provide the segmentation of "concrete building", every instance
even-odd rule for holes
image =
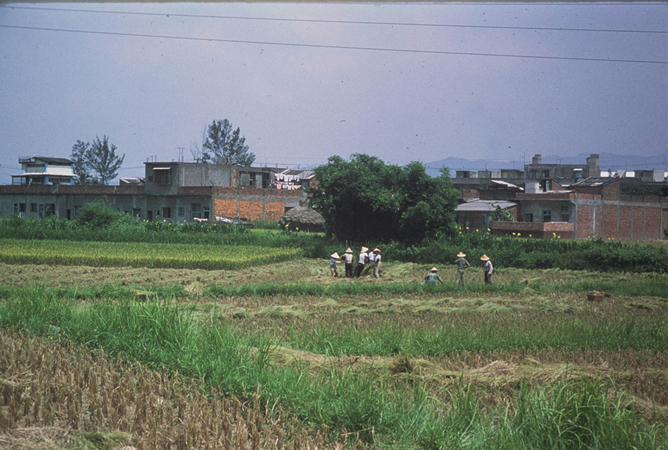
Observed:
[[[244,167],[234,165],[173,162],[145,162],[144,183],[140,179],[115,186],[78,186],[61,183],[34,184],[33,172],[26,172],[16,178],[31,181],[19,184],[0,186],[0,218],[7,218],[17,214],[22,217],[42,218],[54,215],[68,220],[76,218],[79,210],[88,202],[102,201],[116,210],[126,212],[136,219],[147,220],[163,220],[167,222],[186,222],[198,219],[212,220],[217,217],[222,217],[251,220],[280,220],[287,205],[299,200],[303,194],[302,190],[281,190],[270,188],[273,173],[284,169]],[[23,170],[35,170],[28,166]]]
[[[19,163],[22,165],[23,174],[12,175],[12,185],[69,185],[74,184],[75,175],[72,169],[73,161],[64,158],[42,157],[37,156],[33,157],[19,158]]]

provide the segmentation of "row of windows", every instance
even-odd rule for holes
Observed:
[[[55,214],[55,204],[51,203],[44,204],[42,203],[30,203],[30,213],[38,213],[40,218],[47,217]],[[203,219],[209,219],[210,214],[210,210],[208,206],[204,206],[200,203],[192,203],[190,209],[190,219],[198,218]],[[172,219],[172,208],[168,207],[164,207],[155,211],[151,210],[147,211],[147,220],[160,219]],[[27,203],[13,203],[13,213],[22,216],[27,212]],[[185,218],[185,207],[178,207],[177,212],[177,217],[181,219]],[[134,208],[132,211],[132,217],[141,218],[141,208]],[[74,217],[77,217],[79,211],[81,206],[74,206]]]
[[[38,213],[40,218],[48,217],[55,214],[55,204],[51,203],[44,204],[42,203],[30,203],[30,213]],[[14,203],[13,208],[14,214],[23,215],[27,212],[27,203]]]
[[[569,222],[570,220],[569,210],[567,205],[562,205],[560,211],[560,222]],[[552,222],[552,210],[542,210],[542,222]],[[534,222],[534,213],[524,213],[524,222]]]

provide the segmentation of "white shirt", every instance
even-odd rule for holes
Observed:
[[[366,263],[366,259],[368,256],[368,254],[366,253],[360,253],[358,261],[359,264],[364,264]]]

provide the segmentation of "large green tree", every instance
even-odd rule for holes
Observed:
[[[118,175],[118,171],[123,163],[125,155],[119,156],[116,153],[117,147],[109,142],[108,136],[104,135],[101,141],[98,135],[92,143],[77,141],[72,148],[71,159],[73,162],[73,172],[78,175],[77,184],[97,184],[106,185]]]
[[[240,135],[240,128],[233,129],[229,121],[226,119],[222,120],[215,120],[208,126],[202,146],[202,162],[217,163],[219,158],[230,158],[231,164],[238,164],[244,166],[251,166],[255,159],[255,155],[248,152],[249,148],[245,143],[245,137]]]
[[[419,242],[425,238],[453,234],[455,229],[454,213],[460,193],[453,186],[447,169],[442,170],[441,175],[435,178],[429,176],[421,163],[414,162],[402,167],[386,164],[378,158],[364,154],[353,154],[349,162],[337,156],[329,157],[328,163],[314,169],[319,186],[309,189],[312,205],[324,216],[327,232],[341,239],[360,241],[384,241]]]

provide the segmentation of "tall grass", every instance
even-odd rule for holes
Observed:
[[[213,387],[244,397],[257,396],[266,405],[279,405],[310,423],[325,424],[332,430],[346,429],[379,446],[412,446],[418,443],[424,448],[592,448],[586,445],[625,445],[629,448],[657,448],[668,443],[665,433],[649,426],[620,399],[611,402],[602,394],[605,384],[573,382],[558,389],[523,393],[520,403],[506,409],[483,408],[480,395],[467,388],[452,393],[452,402],[442,402],[428,395],[418,379],[410,390],[388,377],[375,378],[366,374],[337,368],[310,373],[308,367],[286,368],[271,367],[268,356],[276,343],[263,336],[240,338],[233,328],[220,324],[203,324],[167,302],[102,301],[78,308],[74,299],[62,299],[40,288],[10,297],[0,305],[0,326],[41,335],[52,335],[145,363],[152,367],[178,371],[187,376],[200,378]]]

